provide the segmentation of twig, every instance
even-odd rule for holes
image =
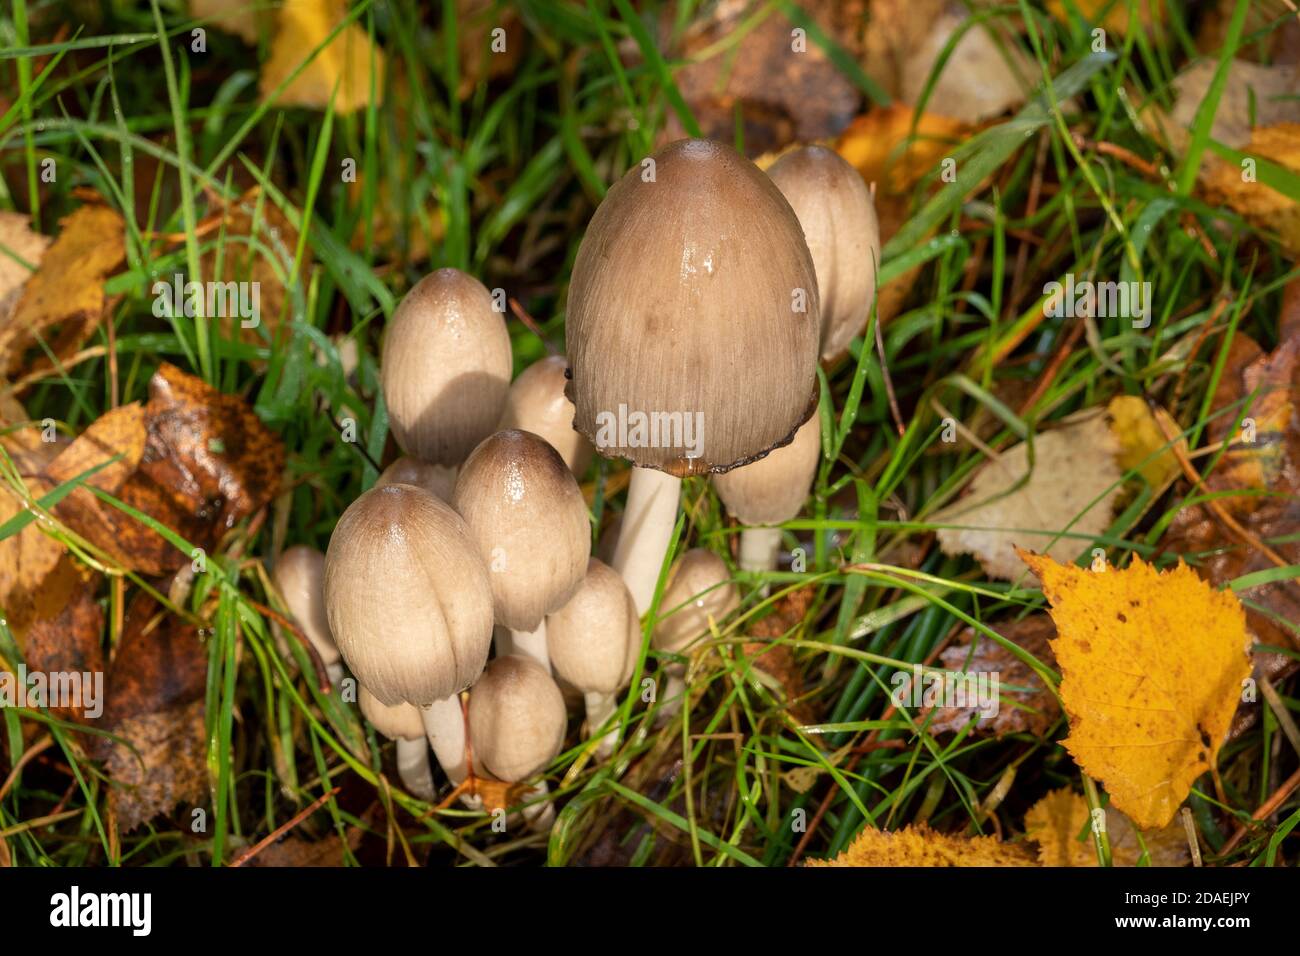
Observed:
[[[551,355],[557,354],[558,350],[544,335],[539,325],[515,298],[511,297],[508,301],[512,312],[542,343]]]
[[[14,765],[0,789],[0,801],[2,801],[14,785],[23,767],[41,753],[53,745],[54,741],[51,735],[46,735],[32,747],[25,751]]]
[[[891,413],[895,421],[897,430],[900,437],[904,435],[906,430],[903,423],[892,381],[887,364],[880,319],[878,316],[874,324],[875,340],[883,379]]]
[[[297,624],[268,606],[245,596],[244,600],[254,609],[266,616],[271,618],[282,627],[291,632],[307,652],[311,659],[318,678],[318,687],[321,692],[327,694],[332,691],[332,685],[329,678],[327,669],[319,653]]]
[[[335,786],[266,837],[232,861],[229,866],[233,868],[242,866],[268,846],[282,838],[287,832],[300,824],[330,799],[341,791],[341,787]]]
[[[1252,814],[1251,821],[1256,822],[1261,822],[1273,814],[1291,795],[1300,785],[1300,769],[1298,769]],[[1225,856],[1233,851],[1247,835],[1248,830],[1246,824],[1241,824],[1220,852],[1219,856]]]

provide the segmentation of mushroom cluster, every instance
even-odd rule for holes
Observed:
[[[426,740],[447,778],[460,788],[481,776],[546,789],[536,778],[563,748],[568,724],[565,693],[585,703],[587,747],[607,757],[619,741],[618,697],[644,660],[642,618],[661,595],[644,633],[665,664],[664,711],[680,705],[687,671],[683,655],[723,625],[741,601],[728,561],[701,546],[686,551],[666,570],[684,477],[707,476],[740,529],[738,564],[758,580],[778,565],[783,524],[797,515],[808,495],[820,452],[817,370],[863,330],[873,303],[879,240],[869,191],[834,153],[816,148],[795,150],[765,173],[724,144],[684,139],[660,149],[609,189],[578,248],[567,300],[566,355],[551,355],[523,369],[511,385],[511,344],[499,300],[477,280],[455,269],[439,269],[413,286],[388,321],[379,378],[394,440],[402,452],[340,517],[325,554],[297,546],[281,555],[273,576],[285,606],[337,685],[345,663],[360,685],[359,705],[376,731],[396,741],[398,774],[408,792],[430,801],[436,794]],[[593,453],[632,463],[626,501],[607,521],[608,563],[592,555],[593,522],[580,484]],[[543,795],[525,816],[540,827],[554,817]]]

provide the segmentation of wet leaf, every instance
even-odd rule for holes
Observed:
[[[1052,645],[1062,672],[1060,692],[1071,730],[1064,744],[1082,770],[1104,783],[1116,806],[1144,830],[1163,827],[1171,821],[1198,776],[1213,767],[1250,670],[1244,611],[1234,595],[1210,588],[1184,563],[1163,573],[1135,558],[1128,568],[1095,572],[1022,551],[1021,555],[1042,581],[1059,635]]]
[[[82,675],[81,701],[75,706],[50,708],[53,714],[65,719],[84,720],[97,718],[95,711],[105,703],[95,695],[104,688],[94,686],[95,676],[104,673],[104,657],[101,643],[104,620],[103,611],[95,597],[96,579],[74,564],[71,558],[65,557],[43,584],[43,588],[57,589],[67,597],[47,610],[47,616],[37,616],[26,631],[22,645],[24,659],[29,673]]]
[[[4,323],[17,302],[22,289],[30,277],[39,266],[51,241],[48,237],[31,230],[29,216],[11,212],[0,212],[0,323]]]
[[[1023,867],[1036,865],[1033,851],[1026,845],[1002,843],[992,836],[968,837],[939,833],[920,823],[898,831],[888,832],[866,827],[844,852],[830,860],[807,862],[807,866],[867,867],[969,867],[1000,866]]]
[[[124,222],[119,214],[105,206],[87,204],[60,221],[60,234],[46,250],[37,272],[28,279],[11,314],[0,317],[0,370],[9,375],[21,367],[26,373],[49,365],[44,349],[34,358],[26,359],[28,351],[43,341],[56,356],[67,357],[89,337],[105,312],[105,280],[125,258]]]

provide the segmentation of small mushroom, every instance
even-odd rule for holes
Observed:
[[[470,693],[469,722],[475,757],[489,773],[503,781],[513,783],[524,781],[541,771],[560,751],[563,746],[567,717],[561,692],[547,670],[533,659],[518,654],[493,659]],[[524,812],[533,826],[545,826],[554,813],[547,802],[533,806]],[[545,793],[544,780],[538,789]]]
[[[378,478],[376,486],[395,484],[409,484],[424,488],[444,502],[450,502],[455,484],[457,472],[456,468],[430,464],[409,456],[403,456],[388,466]]]
[[[879,226],[872,197],[860,174],[832,149],[816,145],[801,147],[782,156],[768,169],[768,175],[788,200],[800,222],[815,268],[821,304],[821,358],[834,359],[844,352],[853,338],[865,329],[876,292],[876,279],[881,253]]]
[[[382,348],[381,385],[395,440],[405,452],[427,463],[457,466],[477,444],[494,430],[503,410],[512,368],[511,347],[503,315],[495,309],[489,291],[477,280],[456,269],[442,268],[421,279],[405,296],[389,322]]]
[[[820,453],[820,419],[816,415],[800,428],[791,444],[776,450],[763,459],[721,475],[713,476],[714,487],[730,514],[747,527],[740,534],[739,564],[742,569],[754,572],[772,571],[776,568],[782,533],[780,528],[772,526],[792,519],[798,514],[807,498],[815,474]]]
[[[343,669],[338,648],[331,633],[325,607],[324,590],[325,555],[315,548],[300,545],[291,547],[282,552],[274,565],[273,580],[293,619],[317,653],[325,667],[331,684],[337,686],[343,675]],[[294,659],[286,653],[287,660]]]
[[[404,702],[389,707],[377,699],[362,685],[358,694],[358,703],[363,714],[379,733],[396,742],[396,754],[399,777],[407,791],[423,800],[431,801],[436,793],[428,756],[429,747],[421,714],[417,708]]]
[[[329,623],[343,657],[358,678],[381,703],[391,706],[404,702],[419,706],[432,747],[449,778],[457,784],[465,776],[464,727],[458,695],[481,674],[490,646],[492,630],[492,591],[486,569],[461,517],[431,493],[414,485],[396,484],[369,489],[348,507],[337,523],[326,555],[324,592]]]
[[[694,548],[682,554],[673,565],[660,602],[660,617],[655,627],[653,638],[654,647],[662,652],[678,653],[705,635],[739,606],[739,596],[725,562],[714,553],[702,548]],[[665,715],[673,713],[680,707],[684,684],[684,666],[679,663],[671,663],[665,668],[668,678],[663,697]]]
[[[513,651],[530,656],[549,670],[544,623],[545,615],[569,600],[583,580],[590,551],[591,533],[587,508],[578,485],[558,453],[545,440],[529,432],[508,429],[488,437],[472,453],[460,470],[452,502],[463,518],[488,568],[497,622],[511,629]]]
[[[591,458],[591,445],[587,438],[573,429],[574,407],[565,394],[567,361],[562,355],[551,355],[536,361],[522,372],[510,387],[500,429],[518,429],[536,434],[551,444],[559,453],[576,477],[584,474]]]
[[[586,709],[588,735],[595,734],[614,712],[617,692],[629,679],[640,650],[640,633],[638,616],[626,585],[616,572],[593,557],[588,563],[587,573],[580,587],[568,602],[548,616],[546,628],[549,655],[555,674],[583,692]],[[598,752],[602,757],[611,752],[617,736],[616,727],[601,743]]]
[[[575,405],[574,427],[588,437],[602,456],[630,458],[634,465],[613,565],[627,582],[640,614],[650,603],[676,519],[681,476],[723,472],[756,459],[788,442],[816,408],[816,372],[820,323],[816,274],[797,217],[770,178],[729,147],[702,139],[671,142],[612,186],[592,219],[577,253],[568,296],[566,341],[571,377],[568,393]]]

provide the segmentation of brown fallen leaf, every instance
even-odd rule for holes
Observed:
[[[478,84],[512,74],[520,63],[528,33],[517,13],[508,5],[492,0],[456,0],[458,25],[457,42],[461,79],[457,93],[459,99],[465,100],[473,93]],[[494,36],[494,30],[504,31]]]
[[[1208,203],[1230,207],[1265,232],[1276,235],[1285,249],[1294,255],[1300,253],[1300,208],[1293,200],[1260,181],[1241,166],[1210,156],[1202,167],[1200,185]],[[1300,171],[1300,110],[1297,110],[1297,121],[1255,128],[1243,148],[1245,152],[1273,162],[1295,173]]]
[[[383,100],[384,59],[380,50],[371,43],[368,33],[359,23],[354,22],[345,28],[288,84],[274,101],[281,107],[301,107],[324,110],[332,103],[335,113],[344,114],[363,109],[371,102],[372,75],[376,102]],[[285,0],[279,10],[270,56],[263,65],[259,84],[263,98],[269,98],[278,86],[298,69],[305,59],[322,44],[347,13],[345,0]]]
[[[1039,549],[1059,561],[1071,561],[1089,546],[1089,539],[1103,533],[1110,525],[1121,474],[1114,458],[1119,446],[1103,415],[1094,414],[1035,436],[1033,443],[1034,464],[1030,468],[1029,443],[1018,443],[976,471],[964,498],[932,515],[933,522],[960,526],[938,529],[937,537],[945,554],[974,554],[990,577],[1014,580],[1023,575],[1023,566],[1016,555],[1016,547]],[[1068,529],[1069,536],[1057,536]]]
[[[31,230],[29,216],[11,212],[0,212],[0,323],[5,323],[16,303],[26,282],[39,266],[50,243],[50,238]]]
[[[1034,853],[1028,845],[1003,843],[990,836],[968,837],[939,833],[920,823],[889,833],[867,826],[842,854],[830,860],[809,860],[804,866],[870,867],[1027,867],[1036,865]]]
[[[1025,835],[1038,845],[1038,861],[1044,867],[1099,867],[1099,863],[1091,834],[1091,812],[1085,798],[1065,787],[1045,795],[1025,814]],[[1184,827],[1176,822],[1157,831],[1141,834],[1148,853],[1147,865],[1154,867],[1186,866],[1191,858]],[[1135,829],[1125,815],[1108,806],[1105,810],[1106,827],[1113,866],[1136,867],[1143,853]]]
[[[8,376],[21,367],[25,374],[50,364],[43,350],[39,356],[28,357],[26,353],[42,340],[60,359],[70,354],[89,337],[105,312],[104,282],[125,257],[125,226],[121,215],[104,205],[86,204],[61,221],[59,235],[46,250],[39,269],[27,281],[12,312],[0,322],[0,372]]]
[[[1295,98],[1300,91],[1300,67],[1283,64],[1267,66],[1234,59],[1229,69],[1211,131],[1212,138],[1232,148],[1246,148],[1252,137],[1252,131],[1281,124],[1300,123],[1300,102]],[[1176,98],[1170,117],[1174,130],[1175,146],[1180,146],[1209,90],[1218,66],[1218,53],[1213,57],[1200,60],[1180,73],[1174,80]]]
[[[75,564],[70,557],[64,557],[57,568],[43,583],[43,588],[60,590],[68,598],[48,610],[46,616],[37,616],[26,630],[20,645],[28,672],[48,675],[77,675],[81,685],[80,700],[66,707],[51,707],[51,712],[60,717],[84,722],[97,719],[104,704],[102,679],[96,676],[104,674],[104,657],[101,643],[105,616],[95,596],[97,579]]]
[[[1235,55],[1239,58],[1261,63],[1284,64],[1300,64],[1300,20],[1295,17],[1294,0],[1252,0],[1247,11],[1241,38],[1241,45]],[[1228,26],[1236,5],[1236,0],[1217,0],[1202,16],[1196,38],[1196,46],[1204,55],[1217,57],[1225,47]]]
[[[342,867],[347,865],[344,840],[336,833],[332,833],[316,841],[299,835],[290,835],[260,851],[244,865],[250,867]],[[365,832],[359,827],[349,827],[347,831],[348,838],[346,848],[354,852],[360,847]]]
[[[222,31],[236,35],[246,43],[257,44],[260,32],[270,26],[270,11],[264,9],[259,0],[187,0],[191,17],[205,20],[210,25]]]
[[[1110,0],[1071,0],[1072,5],[1088,23],[1099,23],[1106,30],[1122,36],[1130,32],[1130,12],[1128,2],[1115,3]],[[1140,28],[1149,31],[1165,22],[1166,14],[1163,0],[1137,0],[1137,21]],[[1049,0],[1046,7],[1052,15],[1063,22],[1068,22],[1070,14],[1062,0]]]
[[[925,96],[925,111],[973,125],[1000,115],[1023,104],[1039,76],[1004,19],[992,18],[968,27],[969,11],[964,4],[950,0],[872,0],[870,25],[866,32],[864,60],[867,74],[906,106],[917,107]],[[965,30],[950,52],[926,97],[926,87],[951,38],[960,29]]]
[[[736,35],[738,26],[753,15],[752,5],[742,0],[726,0],[713,6],[711,15],[687,29],[678,56],[688,62],[674,76],[705,137],[734,142],[739,114],[747,154],[754,156],[797,142],[811,142],[837,135],[857,113],[862,97],[857,87],[834,65],[814,40],[793,34],[794,26],[778,9],[768,13],[735,43],[716,44]],[[799,6],[821,29],[854,56],[861,48],[865,2],[858,0],[803,0]],[[686,135],[674,113],[670,114],[661,138],[664,143]]]
[[[96,736],[91,753],[106,761],[106,768],[115,785],[109,795],[121,831],[126,832],[179,804],[200,804],[208,793],[207,748],[204,699],[207,675],[207,654],[196,629],[165,610],[149,595],[139,592],[128,607],[118,650],[109,668],[106,683],[105,729],[121,736],[139,753],[139,757],[126,745]]]
[[[1001,700],[996,716],[983,717],[976,701],[964,707],[939,707],[921,710],[916,722],[923,724],[929,717],[928,730],[933,734],[958,732],[973,720],[972,736],[1000,736],[1011,733],[1027,733],[1042,738],[1061,715],[1059,702],[1027,664],[992,640],[968,627],[959,635],[960,644],[945,649],[940,656],[942,667],[955,672],[998,674]],[[997,633],[1031,654],[1048,667],[1057,666],[1049,642],[1057,634],[1051,619],[1047,614],[1038,614],[1025,618],[990,625]]]
[[[1233,593],[1213,590],[1184,564],[1163,573],[1135,558],[1128,567],[1095,572],[1022,551],[1018,552],[1042,582],[1059,635],[1052,645],[1062,672],[1060,693],[1071,729],[1063,744],[1083,771],[1103,782],[1116,807],[1143,829],[1163,828],[1171,821],[1199,775],[1213,768],[1250,670],[1244,612]]]
[[[786,701],[797,701],[790,709],[791,717],[800,724],[815,723],[816,717],[810,702],[801,699],[805,693],[803,673],[789,646],[769,643],[772,639],[786,637],[796,628],[801,626],[816,596],[817,588],[809,586],[792,591],[777,600],[771,613],[755,623],[748,631],[748,637],[759,639],[743,644],[742,651],[754,666],[774,678],[780,685]]]

